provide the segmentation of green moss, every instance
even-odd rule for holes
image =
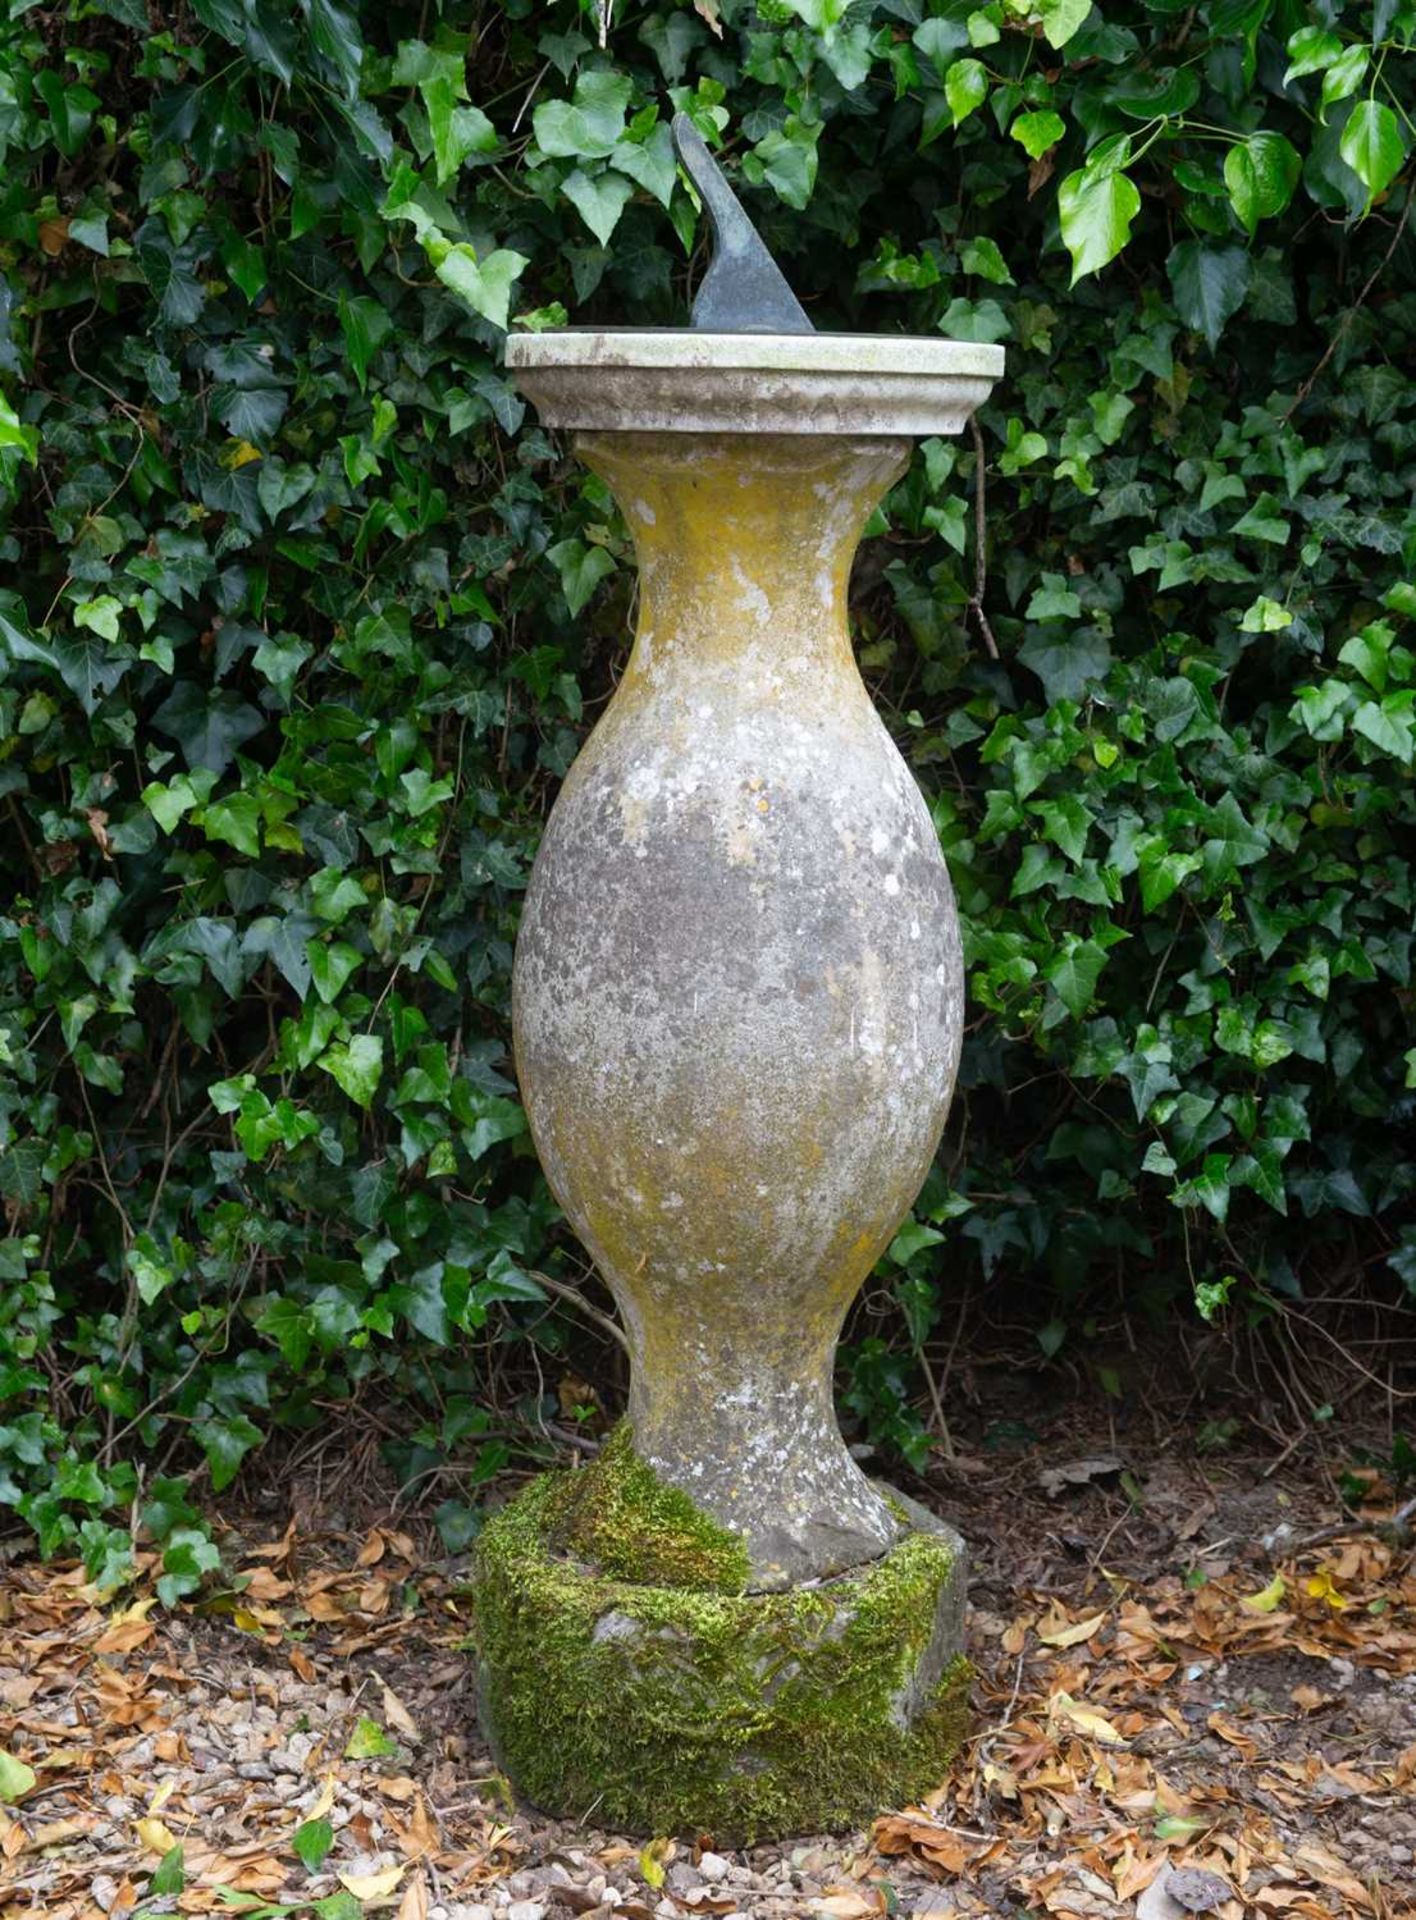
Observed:
[[[610,1434],[595,1461],[577,1472],[556,1476],[547,1497],[544,1522],[550,1545],[608,1576],[641,1584],[735,1594],[744,1591],[750,1571],[747,1549],[741,1538],[700,1511],[686,1493],[663,1482],[634,1451],[631,1428],[623,1421]]]
[[[478,1542],[473,1595],[482,1719],[501,1763],[528,1799],[561,1815],[592,1817],[597,1825],[640,1832],[710,1831],[723,1844],[749,1843],[762,1836],[848,1828],[937,1786],[962,1738],[967,1712],[968,1664],[939,1653],[941,1613],[946,1620],[962,1573],[951,1536],[912,1531],[881,1562],[830,1582],[774,1594],[731,1593],[638,1584],[592,1572],[555,1549],[566,1500],[565,1476],[550,1476],[532,1486],[488,1526]]]

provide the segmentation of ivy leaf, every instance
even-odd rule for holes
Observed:
[[[331,1823],[325,1817],[304,1821],[292,1834],[290,1844],[309,1873],[318,1873],[333,1846],[334,1835]]]
[[[93,633],[80,631],[61,634],[54,644],[54,655],[63,679],[78,699],[86,714],[92,716],[104,698],[115,690],[133,659],[132,654],[125,648],[114,649]]]
[[[152,726],[178,740],[190,770],[206,769],[218,775],[225,772],[234,759],[237,748],[265,728],[265,717],[230,690],[218,689],[208,695],[200,683],[185,679],[152,715]]]
[[[103,595],[76,604],[72,610],[76,626],[91,630],[110,642],[118,642],[120,631],[120,620],[124,609],[122,604],[114,595]]]
[[[174,1607],[182,1597],[198,1591],[206,1574],[220,1567],[220,1553],[208,1537],[196,1527],[176,1527],[168,1537],[163,1554],[163,1573],[157,1582],[158,1594],[165,1606]]]
[[[30,627],[27,611],[17,595],[0,589],[0,645],[13,663],[31,662],[52,668],[58,665],[53,648],[36,637]]]
[[[1348,98],[1356,92],[1366,74],[1371,59],[1365,47],[1354,45],[1345,48],[1327,67],[1323,77],[1320,112],[1324,117],[1327,107]]]
[[[1205,841],[1201,849],[1206,875],[1215,884],[1235,879],[1238,869],[1263,859],[1271,844],[1268,835],[1248,821],[1233,793],[1226,793],[1210,811],[1209,820],[1212,836]]]
[[[792,119],[785,129],[771,131],[758,142],[743,165],[748,178],[767,181],[785,204],[799,211],[805,210],[813,193],[818,167],[816,128],[806,129]]]
[[[353,1760],[375,1759],[395,1755],[398,1750],[397,1743],[371,1718],[361,1715],[344,1751],[344,1757]]]
[[[508,327],[511,289],[529,262],[527,257],[513,250],[497,249],[479,258],[469,244],[462,242],[454,244],[436,240],[426,243],[438,279],[467,302],[475,312],[503,331]]]
[[[383,1040],[379,1035],[357,1034],[346,1043],[332,1046],[317,1063],[322,1070],[330,1074],[345,1093],[359,1106],[367,1110],[371,1104],[382,1075],[383,1065]]]
[[[1092,0],[1038,0],[1036,11],[1041,20],[1045,37],[1049,45],[1055,49],[1063,48],[1075,35],[1086,21],[1092,10]]]
[[[956,128],[985,101],[988,91],[987,73],[980,61],[969,58],[955,61],[947,70],[944,83],[945,93]]]
[[[633,192],[632,183],[614,172],[605,172],[592,176],[577,167],[563,183],[563,191],[602,246],[607,245]]]
[[[1249,286],[1250,264],[1248,253],[1240,246],[1214,246],[1195,240],[1185,240],[1172,249],[1166,264],[1178,311],[1183,323],[1203,333],[1212,351],[1216,348],[1224,327],[1241,306]]]
[[[1064,795],[1054,799],[1029,803],[1029,810],[1040,818],[1046,838],[1061,849],[1074,864],[1080,864],[1084,856],[1089,833],[1095,823],[1094,816],[1084,802],[1077,795]]]
[[[1405,158],[1405,148],[1399,124],[1391,107],[1371,99],[1358,102],[1353,109],[1342,132],[1339,147],[1340,154],[1367,190],[1367,207],[1383,191],[1400,170]]]
[[[1091,1004],[1100,975],[1107,963],[1107,955],[1096,942],[1068,934],[1063,952],[1048,966],[1043,969],[1043,977],[1051,984],[1070,1014],[1078,1020]]]
[[[677,162],[669,128],[662,124],[654,128],[649,138],[641,144],[629,140],[618,143],[612,154],[610,164],[648,191],[665,207],[669,206],[677,176]]]
[[[185,1891],[186,1881],[184,1850],[180,1843],[170,1848],[163,1855],[149,1882],[148,1895],[154,1897],[174,1897]]]
[[[1240,621],[1240,630],[1244,632],[1261,633],[1280,631],[1292,624],[1293,616],[1289,610],[1268,596],[1259,595],[1246,611]]]
[[[1281,134],[1261,131],[1229,150],[1224,162],[1224,178],[1236,215],[1249,234],[1253,235],[1260,219],[1282,213],[1291,199],[1301,173],[1301,159],[1291,143]]]
[[[792,11],[815,31],[829,38],[849,8],[850,0],[786,0]]]
[[[336,69],[350,98],[357,96],[363,55],[363,43],[356,16],[330,0],[302,0],[308,19],[312,44]]]
[[[37,463],[40,443],[40,435],[37,429],[22,422],[5,395],[0,392],[0,449],[7,447],[17,447],[24,458],[32,465]]]
[[[1042,681],[1046,701],[1050,707],[1063,700],[1081,702],[1090,690],[1104,680],[1112,664],[1112,653],[1107,639],[1095,632],[1069,633],[1062,637],[1044,634],[1029,638],[1018,651],[1017,659]]]
[[[536,107],[531,118],[536,142],[542,153],[552,157],[607,158],[624,132],[624,116],[632,93],[632,83],[627,77],[602,70],[582,74],[577,81],[572,102],[556,101],[544,102]]]
[[[1308,26],[1298,30],[1289,39],[1286,46],[1291,60],[1282,79],[1285,89],[1292,80],[1320,71],[1332,64],[1343,52],[1343,44],[1337,34],[1322,26]]]
[[[213,1492],[221,1492],[233,1480],[245,1456],[263,1441],[264,1435],[245,1415],[237,1414],[195,1423],[192,1434],[208,1460]]]
[[[1391,697],[1382,702],[1368,701],[1359,706],[1353,716],[1352,725],[1355,730],[1383,752],[1397,759],[1405,766],[1411,766],[1416,748],[1413,743],[1413,730],[1416,726],[1411,709],[1411,695],[1396,697],[1404,701],[1404,709]]]
[[[365,390],[368,366],[375,351],[393,330],[394,323],[387,309],[382,303],[368,295],[349,296],[341,290],[338,312],[348,356],[361,392]]]
[[[420,88],[428,118],[433,145],[436,183],[441,188],[459,172],[464,162],[474,153],[494,154],[500,143],[493,123],[483,111],[475,106],[459,104],[457,85],[449,73],[439,72],[427,78]]]
[[[1129,240],[1131,224],[1140,208],[1140,194],[1128,175],[1118,171],[1099,173],[1089,167],[1068,174],[1059,187],[1058,202],[1062,239],[1073,259],[1072,286],[1080,279],[1099,271],[1121,251]]]
[[[1058,114],[1050,110],[1040,110],[1020,114],[1014,119],[1009,130],[1010,137],[1020,143],[1031,159],[1039,159],[1065,136],[1066,124]]]
[[[547,557],[557,570],[568,607],[572,615],[577,615],[590,599],[598,583],[616,570],[613,558],[602,546],[590,545],[573,537],[562,541],[547,550]]]

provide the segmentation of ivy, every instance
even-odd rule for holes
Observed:
[[[1003,341],[1009,365],[974,439],[926,442],[871,526],[852,608],[864,673],[928,798],[960,899],[972,1002],[957,1129],[884,1263],[901,1315],[847,1345],[845,1402],[879,1439],[923,1459],[912,1371],[956,1281],[1037,1288],[1043,1353],[1075,1339],[1101,1289],[1152,1316],[1291,1298],[1359,1271],[1380,1298],[1416,1293],[1411,839],[1416,822],[1416,250],[1410,220],[1413,7],[1127,7],[1074,0],[659,0],[621,20],[575,1],[419,8],[204,0],[185,15],[105,0],[0,23],[0,1293],[0,1511],[113,1585],[131,1568],[130,1515],[159,1554],[164,1598],[192,1593],[217,1565],[199,1507],[280,1433],[311,1428],[335,1403],[382,1407],[393,1468],[411,1478],[456,1460],[474,1487],[581,1337],[557,1304],[582,1264],[539,1175],[509,1061],[509,970],[519,907],[550,800],[622,668],[634,591],[631,543],[607,493],[531,416],[501,366],[507,326],[681,325],[702,260],[701,210],[674,163],[667,122],[682,109],[713,144],[819,327]],[[439,1519],[464,1542],[470,1516],[452,1501]]]

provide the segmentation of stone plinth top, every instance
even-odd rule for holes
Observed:
[[[508,337],[504,361],[549,427],[606,431],[647,431],[912,437],[958,433],[1002,373],[1005,356],[1000,346],[925,337],[804,333],[707,332],[691,329],[570,329]]]

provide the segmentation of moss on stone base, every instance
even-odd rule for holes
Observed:
[[[710,1832],[723,1844],[748,1844],[761,1837],[851,1827],[938,1785],[963,1736],[969,1668],[957,1652],[963,1573],[959,1542],[948,1531],[912,1531],[879,1562],[831,1581],[780,1593],[751,1594],[633,1583],[589,1567],[559,1551],[569,1496],[565,1475],[548,1475],[490,1522],[477,1544],[473,1597],[482,1718],[499,1760],[523,1794],[548,1811],[642,1833]]]
[[[547,1491],[544,1515],[545,1538],[554,1549],[585,1561],[606,1575],[639,1584],[738,1594],[745,1589],[751,1569],[744,1540],[703,1513],[686,1494],[662,1481],[634,1450],[631,1428],[623,1421],[609,1435],[595,1461],[580,1470],[554,1476]]]

